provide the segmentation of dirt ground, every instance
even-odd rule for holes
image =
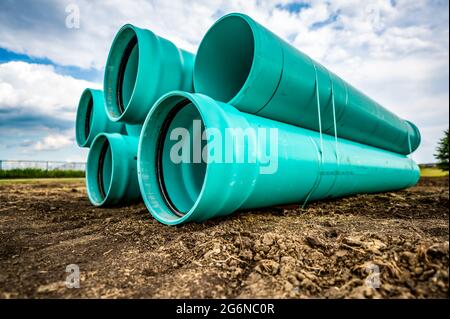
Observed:
[[[0,183],[0,298],[69,298],[73,297],[132,298],[178,298],[243,298],[266,297],[273,298],[448,298],[449,241],[449,191],[448,178],[423,178],[417,187],[403,191],[371,195],[362,195],[331,201],[312,203],[305,210],[295,206],[240,212],[227,218],[217,219],[203,223],[171,227],[160,224],[153,219],[142,204],[122,208],[102,209],[92,207],[87,200],[83,181],[59,182],[54,180],[32,183]],[[65,287],[66,267],[70,263],[80,267],[81,280],[79,289]]]

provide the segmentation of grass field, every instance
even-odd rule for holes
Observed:
[[[424,177],[442,177],[450,175],[448,171],[444,171],[438,168],[432,167],[424,167],[426,168],[421,168],[421,176]]]
[[[83,171],[73,170],[46,170],[40,169],[28,168],[25,169],[0,170],[0,179],[18,179],[35,178],[39,179],[40,178],[81,178],[85,175]]]
[[[14,178],[8,179],[4,178],[0,178],[0,185],[3,184],[27,184],[36,183],[43,184],[55,182],[56,178]],[[57,178],[57,182],[60,183],[83,182],[84,181],[84,177],[75,177],[73,178]]]

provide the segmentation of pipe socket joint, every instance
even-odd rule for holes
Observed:
[[[122,27],[117,34],[110,50],[105,69],[104,86],[104,93],[108,116],[114,121],[121,121],[130,124],[142,124],[152,105],[163,93],[173,90],[193,91],[192,72],[194,60],[194,55],[178,48],[171,42],[156,35],[151,31],[128,24]]]

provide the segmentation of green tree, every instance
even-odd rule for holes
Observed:
[[[443,170],[449,171],[449,146],[448,142],[449,134],[449,130],[447,129],[444,133],[444,137],[440,139],[439,143],[438,141],[438,146],[434,155],[437,160],[439,161],[437,166]]]

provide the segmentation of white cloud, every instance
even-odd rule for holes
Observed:
[[[55,134],[53,135],[49,135],[45,137],[41,140],[32,145],[32,149],[37,151],[50,150],[57,150],[73,144],[73,139],[71,136],[60,134]]]
[[[15,10],[13,15],[6,10],[0,10],[0,47],[38,57],[48,58],[58,64],[100,69],[104,67],[109,47],[116,32],[124,23],[132,23],[142,27],[150,28],[160,35],[165,36],[184,48],[194,50],[202,35],[213,21],[211,16],[215,10],[214,1],[193,3],[185,1],[148,1],[140,0],[126,1],[114,0],[93,2],[85,0],[50,0],[45,3],[32,1],[16,3],[2,4]],[[80,28],[67,28],[65,22],[67,14],[65,10],[66,6],[76,4],[80,9]],[[29,9],[22,10],[28,4]]]
[[[87,87],[99,88],[98,84],[58,74],[53,66],[49,65],[35,64],[23,62],[7,62],[0,65],[0,129],[1,143],[7,146],[5,155],[0,152],[1,157],[10,159],[16,158],[65,160],[69,155],[79,161],[85,161],[87,151],[79,149],[74,141],[74,127],[76,110],[81,93]]]
[[[448,61],[449,53],[448,2],[425,0],[336,0],[330,1],[312,0],[298,12],[291,12],[279,4],[288,4],[296,1],[225,0],[169,1],[159,0],[149,1],[141,0],[127,1],[50,0],[37,3],[33,1],[3,2],[0,7],[0,27],[0,47],[34,56],[47,58],[60,65],[73,65],[83,68],[103,69],[111,42],[118,28],[127,22],[150,29],[185,49],[195,52],[202,37],[215,20],[221,15],[236,11],[248,14],[283,38],[288,40],[295,46],[325,65],[392,111],[418,124],[423,136],[423,145],[414,155],[419,162],[433,161],[431,150],[448,124]],[[32,109],[34,104],[41,105],[48,113],[66,118],[73,118],[74,103],[82,89],[91,84],[60,76],[50,69],[36,71],[37,66],[26,66],[14,66],[21,72],[35,74],[37,79],[15,76],[12,69],[8,74],[9,80],[3,81],[0,67],[0,108],[28,107]],[[80,9],[80,29],[69,29],[65,27],[66,5],[75,3]],[[50,80],[41,78],[36,74],[45,72],[51,75]],[[22,10],[26,4],[29,10]],[[48,94],[37,94],[42,91]]]
[[[97,84],[56,73],[54,67],[50,65],[34,64],[23,62],[9,62],[0,64],[0,110],[7,110],[21,115],[28,114],[40,115],[68,121],[74,121],[77,106],[79,98],[83,90],[87,87],[100,87]]]

